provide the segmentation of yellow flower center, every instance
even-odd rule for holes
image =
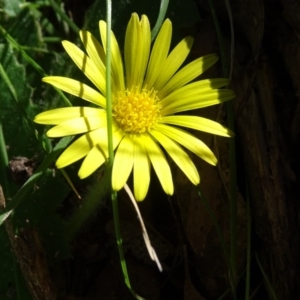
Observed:
[[[153,90],[142,89],[144,90],[140,91],[138,87],[135,87],[130,90],[126,90],[125,92],[120,92],[117,97],[114,101],[113,108],[113,115],[116,122],[121,127],[123,131],[130,133],[142,133],[150,131],[160,117],[160,112],[161,106],[158,97],[156,96],[157,92]]]

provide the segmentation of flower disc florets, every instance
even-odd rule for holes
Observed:
[[[122,129],[124,132],[137,134],[147,132],[155,125],[160,117],[160,112],[161,106],[158,97],[156,96],[157,92],[152,89],[150,91],[144,88],[141,92],[138,87],[135,87],[130,90],[126,90],[125,92],[120,92],[114,102],[113,109],[113,115],[116,122]]]

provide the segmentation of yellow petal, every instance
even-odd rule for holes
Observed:
[[[97,67],[103,75],[104,77],[106,72],[105,61],[105,53],[103,48],[96,38],[89,32],[84,30],[82,30],[79,32],[81,40],[88,54],[91,59],[96,65]]]
[[[154,85],[155,90],[161,90],[167,82],[174,74],[180,67],[185,60],[190,51],[193,44],[194,39],[191,37],[187,37],[184,39],[175,47],[167,58],[165,62],[162,67],[163,72],[160,73]]]
[[[162,99],[172,92],[181,87],[185,85],[196,78],[209,68],[214,64],[215,64],[218,59],[217,55],[211,54],[202,57],[193,61],[177,72],[158,93],[158,98]]]
[[[85,158],[79,170],[78,175],[80,179],[83,179],[89,176],[99,168],[105,161],[107,159],[102,149],[99,144],[97,144],[91,149]]]
[[[162,117],[159,121],[159,123],[177,125],[175,126],[179,126],[188,127],[189,128],[214,134],[227,137],[234,136],[234,133],[229,129],[217,122],[213,121],[209,119],[196,116],[173,115],[171,116],[166,116]]]
[[[200,182],[200,177],[198,172],[194,164],[190,158],[184,150],[175,142],[169,138],[165,135],[156,130],[152,130],[150,135],[154,136],[165,149],[166,151],[178,166],[185,174],[194,185],[198,185]]]
[[[87,177],[90,175],[102,165],[108,158],[108,144],[107,131],[103,132],[101,136],[99,136],[99,140],[97,144],[91,150],[87,155],[84,160],[82,164],[78,173],[79,177],[82,179]],[[117,127],[113,126],[113,149],[115,149],[119,144],[124,135],[124,133],[116,128]]]
[[[43,77],[42,81],[50,84],[60,89],[61,90],[81,98],[97,105],[104,108],[106,107],[106,98],[94,89],[83,83],[73,79],[65,77],[55,76],[50,76],[48,77]]]
[[[144,84],[144,87],[149,90],[152,88],[161,72],[163,72],[162,65],[164,64],[168,54],[172,35],[172,24],[170,20],[166,19],[163,24],[159,32],[154,44],[151,54],[148,67]]]
[[[112,186],[113,190],[117,191],[124,187],[125,184],[132,170],[133,166],[134,144],[133,137],[129,134],[127,134],[122,140],[119,145],[115,155],[112,172]]]
[[[161,111],[161,115],[168,115],[183,111],[193,110],[222,103],[229,100],[233,99],[235,96],[232,90],[227,90],[223,89],[221,90],[212,90],[204,94],[196,95],[188,95],[183,99],[179,99],[175,100],[175,103],[163,108]]]
[[[66,51],[77,66],[101,92],[101,93],[105,95],[106,87],[106,85],[105,74],[102,74],[93,61],[82,51],[74,44],[68,41],[63,41],[62,44]]]
[[[121,55],[118,43],[113,32],[111,30],[111,61],[112,75],[113,81],[115,86],[113,92],[116,93],[120,91],[124,91],[125,89],[124,76],[123,64]],[[99,26],[101,38],[105,53],[106,51],[106,22],[102,21],[99,22]]]
[[[153,139],[148,135],[150,134],[142,134],[141,136],[143,140],[143,143],[145,147],[151,162],[161,184],[163,189],[164,190],[166,194],[171,195],[174,193],[174,189],[171,171],[168,163],[166,159],[164,154],[161,149]]]
[[[146,196],[149,188],[150,180],[150,163],[143,141],[142,137],[139,135],[135,135],[134,138],[135,139],[134,144],[135,145],[134,152],[134,165],[133,169],[134,189],[134,194],[137,201],[143,201]]]
[[[161,114],[166,115],[173,114],[177,112],[191,110],[205,107],[217,104],[233,99],[235,96],[233,91],[228,89],[216,89],[216,87],[223,86],[224,82],[228,81],[225,79],[211,79],[207,80],[203,80],[191,83],[175,91],[162,100],[160,103],[162,106]]]
[[[63,168],[73,163],[87,155],[90,150],[96,145],[103,135],[107,130],[107,128],[101,128],[94,131],[90,132],[89,132],[79,138],[73,143],[61,154],[56,163],[57,168]]]
[[[79,134],[94,130],[102,127],[107,126],[106,112],[103,111],[101,116],[84,117],[72,119],[62,123],[52,128],[47,132],[47,136],[51,138],[56,137],[60,137],[72,135]]]
[[[63,108],[60,108],[47,111],[43,112],[34,117],[34,122],[41,124],[52,125],[61,124],[59,123],[65,122],[71,119],[82,117],[89,117],[98,116],[104,112],[104,110],[96,108],[88,107],[67,107]]]
[[[173,103],[177,99],[185,98],[187,97],[196,95],[201,94],[201,95],[224,86],[228,84],[228,79],[224,78],[217,78],[215,79],[207,79],[194,82],[177,89],[173,92],[166,96],[165,98],[161,99],[161,105],[164,107],[168,106],[168,105]]]
[[[106,56],[104,50],[102,46],[98,41],[90,32],[82,30],[81,32],[80,30],[80,36],[83,43],[89,56],[95,64],[102,74],[104,74],[104,78],[106,75],[106,66],[105,68],[106,60]],[[113,77],[111,82],[112,88],[113,91],[117,90],[118,86],[116,88],[115,84],[114,79]]]
[[[155,128],[158,131],[172,139],[188,149],[200,157],[207,162],[213,165],[216,165],[217,161],[217,159],[211,150],[200,140],[189,133],[184,131],[180,129],[175,128],[171,126],[161,124],[157,124]]]
[[[140,22],[137,13],[133,13],[127,27],[125,39],[125,56],[126,78],[127,87],[129,90],[133,87],[137,86],[141,88],[149,58],[151,39],[151,34],[149,21],[147,17],[143,15]]]

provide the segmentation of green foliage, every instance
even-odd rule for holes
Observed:
[[[32,47],[43,47],[43,43],[41,35],[41,27],[39,22],[36,21],[39,15],[36,11],[31,10],[27,8],[24,8],[19,11],[18,17],[10,20],[7,25],[9,29],[9,33],[16,39],[21,46]]]
[[[9,44],[0,44],[0,51],[1,63],[10,82],[15,92],[14,96],[11,90],[3,79],[0,83],[1,95],[1,101],[0,105],[1,113],[1,121],[3,125],[3,130],[10,157],[19,155],[28,156],[32,156],[38,147],[38,144],[31,126],[29,125],[35,113],[35,108],[30,101],[32,93],[32,89],[28,84],[26,77],[26,71],[24,65],[20,64],[17,59],[12,48]]]
[[[47,251],[50,261],[63,259],[69,256],[68,241],[64,235],[65,231],[66,222],[62,220],[60,216],[57,214],[57,210],[70,191],[70,189],[62,179],[62,177],[58,171],[55,175],[48,171],[37,183],[29,194],[25,198],[15,211],[14,216],[14,223],[16,227],[21,228],[29,226],[36,228],[41,237],[42,237],[43,245]]]
[[[3,6],[3,12],[8,16],[12,17],[16,17],[20,11],[20,5],[22,2],[23,1],[15,0],[2,0],[3,4],[0,6]]]

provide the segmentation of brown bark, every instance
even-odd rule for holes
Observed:
[[[289,1],[285,1],[286,9],[282,7],[278,1],[254,1],[256,10],[242,6],[242,1],[233,1],[233,13],[236,28],[240,28],[236,37],[236,49],[233,85],[238,97],[234,100],[237,126],[237,139],[240,146],[251,198],[252,211],[255,230],[262,242],[262,249],[253,249],[258,252],[279,300],[296,299],[300,294],[299,280],[300,276],[300,258],[299,219],[297,219],[299,189],[295,173],[295,164],[298,160],[297,153],[293,148],[299,144],[295,135],[299,133],[299,96],[300,78],[299,74],[300,58],[300,45],[297,31],[300,26],[299,18],[295,16],[295,9],[299,9],[299,5],[294,4],[293,9]],[[264,28],[264,35],[262,41],[258,38],[261,34],[260,29]]]

